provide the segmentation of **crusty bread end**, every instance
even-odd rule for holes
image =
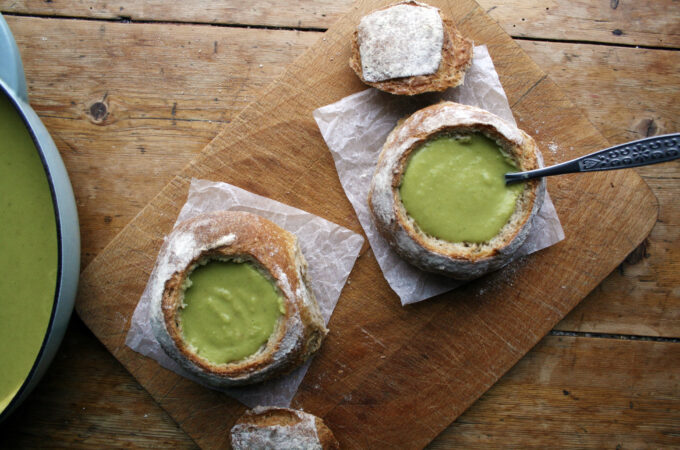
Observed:
[[[261,449],[302,448],[306,449],[335,450],[340,449],[339,444],[332,432],[319,417],[294,409],[275,407],[259,407],[246,412],[237,421],[231,431],[231,443],[234,450],[242,450],[256,448]]]
[[[364,79],[362,69],[358,31],[354,32],[352,39],[352,50],[349,65],[363,82],[380,90],[399,95],[413,95],[428,92],[439,92],[463,84],[465,72],[471,64],[473,53],[473,42],[462,36],[451,19],[446,17],[439,11],[444,27],[444,39],[442,47],[442,58],[438,70],[433,74],[399,78],[376,82],[369,82]],[[405,4],[417,6],[426,6],[421,3],[413,1],[406,1],[397,4]],[[396,5],[389,5],[386,9]]]

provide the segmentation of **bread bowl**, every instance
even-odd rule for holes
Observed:
[[[231,445],[234,450],[259,449],[283,450],[287,449],[326,450],[333,450],[341,448],[331,431],[320,418],[305,412],[288,408],[272,407],[256,407],[255,409],[245,412],[231,429]]]
[[[389,135],[381,151],[371,184],[368,201],[373,221],[381,234],[402,258],[423,270],[462,280],[472,279],[499,268],[508,263],[529,234],[533,218],[541,207],[545,193],[545,180],[532,180],[511,188],[505,187],[502,171],[535,169],[542,166],[542,156],[534,140],[527,134],[513,125],[482,109],[450,102],[442,102],[420,110],[399,123]],[[446,145],[450,139],[455,150],[481,141],[480,146],[464,149],[475,160],[486,161],[477,154],[483,150],[494,158],[489,166],[450,164],[449,155],[457,155],[456,151],[446,149],[441,160],[430,162],[418,155],[428,155],[441,143]],[[415,194],[407,198],[405,187],[411,167],[422,167],[424,171],[416,172]],[[414,199],[423,203],[413,206]]]
[[[160,250],[151,289],[151,324],[154,335],[164,351],[185,369],[210,386],[223,387],[256,383],[290,371],[301,364],[320,347],[327,330],[307,278],[307,265],[294,235],[258,215],[246,212],[218,211],[200,215],[177,225]]]
[[[463,37],[451,19],[442,15],[440,9],[415,1],[404,1],[375,11],[362,18],[352,38],[352,51],[349,65],[363,82],[380,90],[399,95],[412,95],[428,92],[436,92],[463,84],[465,72],[471,64],[473,53],[473,42]]]

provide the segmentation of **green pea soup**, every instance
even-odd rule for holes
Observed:
[[[59,247],[56,217],[51,188],[40,154],[25,123],[9,98],[0,90],[0,343],[0,414],[9,405],[29,376],[40,353],[47,333],[53,312],[57,284]]]
[[[442,136],[427,142],[413,152],[409,158],[400,186],[401,200],[407,212],[426,234],[451,242],[464,242],[483,243],[494,237],[508,221],[514,211],[517,199],[524,188],[523,182],[507,186],[503,174],[519,170],[495,141],[480,133],[473,133],[465,136]]]
[[[273,282],[266,277],[252,264],[248,262],[222,261],[214,260],[198,267],[190,274],[182,307],[179,312],[179,316],[183,337],[195,350],[197,354],[215,364],[223,364],[243,359],[257,352],[269,339],[275,328],[280,316],[285,313],[284,301]]]

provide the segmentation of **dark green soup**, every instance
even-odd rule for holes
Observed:
[[[55,294],[58,266],[58,242],[55,214],[48,180],[38,152],[22,119],[4,93],[0,90],[0,343],[0,413],[5,409],[22,385],[28,375],[40,350],[49,324]]]

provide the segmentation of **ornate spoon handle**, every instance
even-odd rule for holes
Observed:
[[[680,158],[680,133],[674,133],[646,138],[618,145],[586,155],[576,159],[548,167],[524,172],[509,173],[505,174],[506,184],[547,176],[571,173],[621,169],[654,164],[670,161]]]

